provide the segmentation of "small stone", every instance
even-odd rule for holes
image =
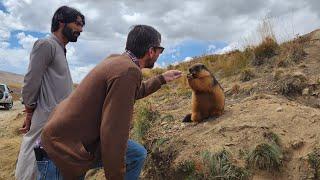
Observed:
[[[305,88],[304,90],[303,88],[302,95],[305,96],[306,96],[310,94],[310,89],[309,88]]]
[[[181,128],[177,125],[174,125],[173,128],[173,130],[179,130]]]
[[[314,134],[312,135],[310,135],[309,138],[312,139],[316,137],[316,135]]]
[[[232,143],[229,143],[225,144],[225,146],[234,146],[236,144]]]
[[[282,112],[283,110],[283,108],[281,107],[279,107],[275,110],[278,112]]]
[[[291,147],[296,150],[297,149],[301,148],[304,144],[304,142],[300,140],[300,141],[295,140],[295,142],[294,140],[291,144]]]
[[[168,123],[164,121],[165,122],[161,122],[161,126],[167,125]]]
[[[314,119],[310,119],[309,122],[314,123],[317,121]]]

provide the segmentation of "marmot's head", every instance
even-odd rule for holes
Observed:
[[[206,77],[211,76],[211,74],[207,68],[205,67],[206,66],[200,63],[198,63],[193,65],[189,68],[189,75],[188,73],[187,77],[190,81],[190,79],[202,78]]]
[[[208,69],[202,64],[198,63],[196,64],[195,64],[189,68],[189,74],[187,75],[189,86],[190,84],[191,89],[194,89],[192,90],[202,92],[209,91],[210,91],[212,87],[214,78]]]

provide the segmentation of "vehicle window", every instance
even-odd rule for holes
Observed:
[[[0,85],[0,91],[3,92],[5,91],[5,86],[4,85]]]

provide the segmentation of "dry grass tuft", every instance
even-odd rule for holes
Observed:
[[[295,73],[291,74],[287,74],[280,78],[281,79],[277,82],[278,84],[278,91],[283,95],[289,97],[299,95],[301,95],[302,91],[307,85],[307,79],[305,75],[301,73]]]
[[[253,56],[252,51],[248,50],[241,52],[237,50],[224,55],[219,55],[215,63],[213,70],[214,71],[216,72],[221,71],[222,75],[222,76],[226,77],[238,74],[249,66],[251,59]]]
[[[253,51],[254,51],[255,58],[253,58],[252,64],[256,66],[261,66],[259,65],[265,64],[266,61],[271,58],[277,54],[279,50],[279,46],[275,39],[271,37],[266,37],[259,45],[255,47]]]
[[[290,41],[282,44],[281,49],[281,50],[277,64],[278,67],[288,67],[289,65],[293,65],[302,62],[304,58],[307,54],[304,50],[304,44],[299,41],[298,39],[294,39],[293,41]]]
[[[249,81],[256,76],[255,75],[255,74],[253,69],[251,68],[247,68],[243,70],[240,75],[240,80],[243,82]]]

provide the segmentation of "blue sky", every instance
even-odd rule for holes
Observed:
[[[171,64],[185,60],[185,58],[189,57],[193,57],[205,55],[214,53],[217,49],[222,49],[228,45],[226,42],[214,41],[208,41],[190,40],[186,40],[175,46],[171,49],[168,50],[172,52],[168,54],[166,53],[159,58],[158,63],[161,65],[167,65]]]
[[[8,13],[5,7],[1,1],[0,3],[0,10],[6,13]]]
[[[28,0],[0,0],[0,70],[23,74],[27,71],[30,52],[35,41],[50,34],[51,19],[55,10],[62,5],[68,5],[81,11],[86,17],[86,25],[78,41],[67,45],[67,58],[70,65],[71,73],[74,81],[78,82],[98,63],[112,53],[123,53],[127,34],[131,26],[137,24],[146,24],[155,27],[162,35],[162,46],[166,48],[156,63],[156,67],[164,67],[170,64],[175,64],[202,55],[220,53],[243,47],[243,43],[256,43],[259,38],[257,31],[263,19],[268,16],[276,35],[281,41],[292,38],[297,34],[304,34],[319,28],[320,1],[312,0],[301,1],[297,0],[284,0],[280,1],[268,0],[261,1],[251,0],[238,0],[233,2],[216,0],[175,0],[171,1],[159,0],[156,7],[153,1],[138,1],[116,0],[101,1],[65,0],[48,0],[44,1]]]
[[[45,36],[50,34],[50,33],[34,32],[30,31],[14,30],[10,32],[9,45],[10,43],[9,48],[13,49],[14,48],[21,48],[22,46],[18,41],[17,35],[20,33],[24,33],[26,35],[30,35],[37,38],[45,38]]]

